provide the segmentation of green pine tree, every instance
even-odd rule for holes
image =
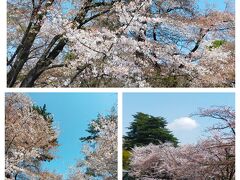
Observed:
[[[53,122],[53,115],[47,111],[47,107],[45,103],[43,106],[35,105],[32,106],[32,110],[35,111],[44,118],[45,121],[47,121],[49,129],[49,131],[50,129],[53,135],[56,133],[54,129]],[[38,160],[45,161],[49,161],[53,159],[53,156],[49,153],[48,152],[48,146],[43,146],[42,149],[42,151],[47,151],[43,153],[38,159]],[[59,146],[58,141],[58,139],[57,138],[53,138],[50,142],[49,140],[49,144],[51,144],[51,145],[56,147]]]
[[[99,131],[95,129],[95,128],[92,124],[91,122],[89,125],[88,123],[88,129],[86,130],[89,134],[89,136],[83,137],[80,138],[80,141],[85,142],[91,142],[91,141],[96,139],[98,137]],[[115,107],[112,107],[110,114],[105,116],[104,118],[110,121],[115,121],[117,118],[117,113]],[[92,122],[94,122],[98,124],[99,124],[100,121],[102,116],[101,114],[98,114],[97,118],[92,120]]]
[[[52,123],[53,121],[53,117],[51,113],[47,112],[47,108],[45,103],[42,107],[37,105],[33,105],[32,110],[33,108],[33,110],[38,112],[38,114],[42,115],[44,119]]]
[[[150,143],[155,144],[165,143],[168,142],[173,143],[174,146],[177,146],[178,142],[178,139],[174,136],[170,130],[166,128],[167,124],[167,121],[162,117],[156,117],[146,114],[139,112],[135,115],[133,115],[134,119],[129,128],[130,131],[128,132],[126,136],[124,136],[124,149],[130,150],[135,146],[144,146],[150,144]]]

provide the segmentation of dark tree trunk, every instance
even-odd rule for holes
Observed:
[[[31,69],[22,82],[20,86],[21,87],[33,87],[35,82],[44,71],[48,69],[49,66],[52,62],[62,51],[67,42],[67,40],[68,39],[64,38],[59,41],[59,42],[51,52],[50,52],[48,56],[48,49],[44,54],[37,63],[34,68]],[[50,44],[49,51],[51,48],[60,37],[59,36],[55,36],[56,39],[53,39],[51,44],[50,42]]]

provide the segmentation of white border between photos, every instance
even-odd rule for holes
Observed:
[[[236,136],[235,140],[236,144],[235,152],[236,156],[236,165],[235,163],[236,171],[236,179],[240,179],[240,121],[239,123],[240,119],[240,61],[239,63],[240,57],[240,33],[240,0],[234,0],[236,1],[235,8],[236,15],[234,16],[236,17],[235,22],[236,29],[235,34],[236,34],[235,45],[235,50],[236,56],[235,60],[236,64],[236,70],[235,68],[236,74],[236,79],[235,98],[236,117],[235,127],[236,125]]]
[[[4,122],[5,117],[4,108],[4,93],[6,89],[6,64],[6,19],[6,15],[7,9],[6,4],[7,4],[5,0],[0,0],[0,43],[1,41],[0,46],[0,179],[5,179],[4,173],[5,171],[4,167],[5,163],[5,158],[4,154],[5,154],[4,148],[5,140],[4,128],[5,120]]]
[[[5,92],[68,92],[107,92],[118,93],[118,115],[119,119],[118,126],[118,163],[118,179],[121,180],[122,178],[122,115],[122,101],[123,93],[128,92],[151,93],[171,92],[178,93],[228,93],[235,93],[236,125],[236,179],[240,179],[240,123],[237,121],[240,121],[240,72],[240,61],[239,63],[240,55],[240,19],[240,0],[236,0],[235,8],[236,7],[236,63],[236,88],[154,88],[156,89],[146,88],[141,89],[135,88],[126,88],[122,89],[118,88],[84,88],[80,89],[74,88],[68,89],[70,88],[32,88],[10,89],[6,88],[6,68],[5,64],[6,54],[6,11],[7,13],[6,2],[8,0],[0,0],[0,22],[1,26],[0,33],[0,41],[1,39],[0,48],[0,73],[1,71],[0,80],[0,142],[0,179],[4,179],[4,166],[5,162],[4,157],[4,123],[4,96]]]

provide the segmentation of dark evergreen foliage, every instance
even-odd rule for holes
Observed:
[[[89,134],[90,135],[86,137],[82,137],[79,139],[83,142],[90,142],[92,140],[96,139],[98,136],[99,131],[95,129],[93,125],[92,124],[91,122],[88,126],[88,129],[86,130]],[[106,115],[104,118],[109,120],[111,121],[115,121],[117,119],[117,115],[115,107],[113,107],[111,111],[110,115]],[[92,122],[99,123],[100,120],[102,116],[99,114],[96,119],[92,120]]]
[[[124,136],[124,148],[128,150],[129,150],[135,146],[144,146],[150,144],[150,143],[155,144],[159,144],[168,142],[173,143],[174,146],[177,146],[178,142],[178,140],[166,126],[167,126],[167,121],[162,117],[156,117],[140,112],[136,113],[138,114],[133,115],[134,119],[129,128],[130,131],[128,132],[126,136]]]
[[[53,121],[53,117],[51,113],[47,112],[47,108],[45,103],[42,107],[37,105],[33,105],[32,109],[36,111],[41,115],[42,115],[44,119],[52,123]]]

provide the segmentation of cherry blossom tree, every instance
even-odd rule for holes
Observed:
[[[234,15],[230,9],[229,3],[226,4],[226,11],[222,12],[212,9],[202,12],[197,6],[197,0],[171,0],[167,1],[159,0],[133,0],[129,1],[121,0],[101,1],[97,0],[65,1],[56,0],[28,1],[8,0],[8,57],[7,64],[8,70],[7,79],[8,87],[18,86],[23,87],[190,87],[233,87],[235,82],[234,37]]]
[[[93,179],[98,178],[109,179],[117,179],[117,148],[118,150],[117,141],[117,116],[114,112],[113,114],[107,116],[103,116],[99,115],[97,119],[92,121],[90,125],[96,133],[94,133],[94,138],[88,138],[83,141],[88,142],[83,146],[82,152],[85,156],[85,160],[80,160],[77,166],[71,170],[69,179],[73,180],[76,179]]]
[[[5,106],[5,175],[6,179],[14,179],[21,178],[26,179],[26,177],[35,178],[45,177],[56,176],[58,176],[47,172],[42,172],[40,166],[42,161],[51,161],[54,157],[54,151],[58,145],[57,139],[58,135],[57,130],[52,124],[52,119],[50,115],[44,116],[36,110],[38,106],[34,105],[30,98],[23,94],[19,93],[11,93],[6,95]]]
[[[209,138],[201,140],[196,144],[182,145],[175,148],[172,144],[166,144],[156,145],[150,144],[146,146],[136,147],[132,150],[132,157],[130,165],[131,169],[130,174],[138,179],[189,179],[235,179],[235,111],[229,107],[215,107],[207,109],[202,109],[196,114],[206,118],[213,118],[219,120],[219,123],[208,129]]]

